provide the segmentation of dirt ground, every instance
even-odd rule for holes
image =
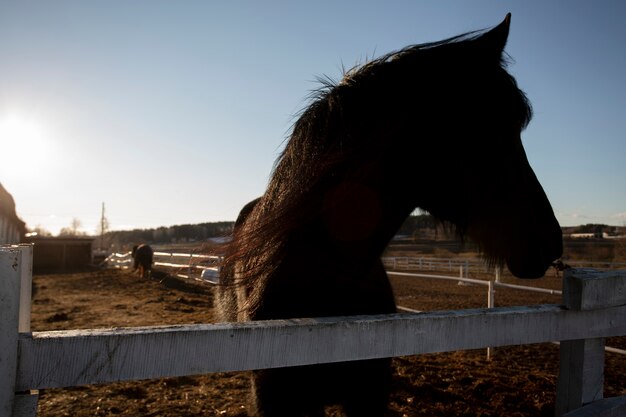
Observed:
[[[387,417],[424,416],[553,416],[558,365],[558,346],[550,344],[495,348],[492,360],[486,360],[486,349],[409,357],[394,358],[393,392]],[[202,323],[215,321],[212,287],[189,283],[166,277],[163,281],[145,280],[118,270],[103,270],[76,274],[34,276],[36,291],[33,299],[32,331],[91,328]],[[246,373],[228,373],[59,389],[41,390],[38,415],[42,417],[79,416],[246,416],[248,377]],[[474,286],[460,286],[455,282],[409,278],[392,278],[398,305],[421,310],[439,310],[486,307],[486,288]],[[605,397],[626,394],[626,356],[606,352]],[[496,306],[550,303],[559,303],[559,296],[547,295],[505,289],[497,291]],[[560,288],[560,279],[549,277],[532,283],[551,288]],[[626,350],[626,337],[608,339],[607,345]],[[339,410],[330,409],[327,414],[333,417],[341,416]]]

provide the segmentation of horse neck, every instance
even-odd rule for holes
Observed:
[[[312,224],[321,241],[333,248],[337,255],[348,261],[363,262],[369,259],[377,261],[391,239],[414,208],[401,194],[386,186],[376,179],[371,178],[358,181],[345,179],[335,184],[322,194],[319,216]]]

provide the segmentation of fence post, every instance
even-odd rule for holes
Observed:
[[[20,297],[19,306],[19,318],[18,331],[23,333],[31,331],[31,310],[32,288],[32,270],[33,248],[33,244],[24,244],[19,246],[21,257]]]
[[[27,417],[37,416],[38,391],[15,392],[15,383],[17,370],[17,344],[19,333],[30,332],[31,319],[32,267],[33,245],[28,244],[0,247],[0,372],[3,377],[0,381],[0,416]]]
[[[492,308],[494,308],[495,304],[495,291],[494,282],[490,280],[488,282],[488,294],[487,307],[491,309]],[[487,360],[490,360],[492,356],[493,352],[493,348],[491,347],[487,347]]]
[[[560,367],[557,390],[556,407],[556,416],[561,416],[584,405],[603,398],[604,366],[604,354],[605,342],[604,338],[562,341],[560,345]],[[563,279],[563,303],[565,308],[576,311],[582,311],[609,307],[623,304],[626,291],[626,281],[624,277],[624,272],[603,272],[587,269],[570,269],[565,271]]]
[[[32,288],[33,245],[34,244],[20,244],[17,247],[20,252],[20,291],[19,306],[18,333],[30,333],[31,329]],[[13,407],[13,417],[35,417],[37,413],[39,394],[39,390],[32,390],[15,394]]]
[[[19,308],[20,286],[20,251],[16,248],[0,248],[0,365],[0,416],[11,416],[13,412],[17,364]]]

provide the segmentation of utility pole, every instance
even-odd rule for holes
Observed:
[[[105,223],[105,204],[103,201],[102,205],[101,220],[101,225],[100,244],[100,249],[103,250],[104,248],[104,243]]]

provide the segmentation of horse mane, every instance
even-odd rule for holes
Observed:
[[[368,118],[368,110],[361,99],[363,94],[380,94],[382,80],[416,76],[408,73],[397,77],[398,72],[412,71],[433,59],[450,66],[456,64],[452,60],[473,60],[470,44],[475,42],[483,35],[484,30],[464,34],[440,41],[410,46],[387,54],[344,72],[342,79],[338,83],[327,77],[318,79],[322,85],[309,96],[310,103],[299,115],[292,127],[288,142],[275,163],[267,190],[241,225],[235,228],[231,244],[227,248],[223,271],[230,271],[222,281],[225,285],[234,284],[234,265],[237,264],[237,282],[250,285],[259,273],[271,273],[290,238],[318,213],[320,203],[315,200],[327,186],[349,172],[353,176],[351,169],[377,149],[367,149],[373,136],[356,122]],[[505,54],[499,54],[496,62],[489,64],[506,74],[519,93],[519,125],[525,127],[530,120],[532,112],[529,104],[522,92],[518,90],[513,78],[504,71],[508,61]],[[455,229],[462,237],[463,225],[457,224]]]

